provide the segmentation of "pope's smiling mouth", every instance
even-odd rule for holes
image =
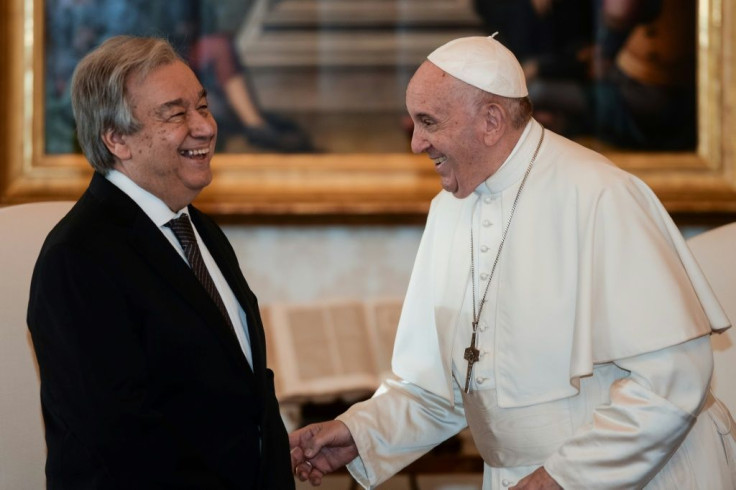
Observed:
[[[445,156],[440,156],[442,157],[434,158],[432,159],[436,167],[439,166],[447,160],[447,157]]]

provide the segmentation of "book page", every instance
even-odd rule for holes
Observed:
[[[371,394],[379,385],[376,336],[367,320],[363,304],[358,301],[345,301],[305,304],[274,304],[264,308],[269,314],[267,339],[271,365],[276,373],[276,386],[277,396],[281,401],[304,400],[325,402],[339,397],[352,398]]]

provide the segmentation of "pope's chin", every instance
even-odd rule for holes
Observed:
[[[457,189],[459,190],[451,191],[454,197],[458,199],[462,199],[468,197],[472,192],[472,190],[463,190]]]
[[[444,190],[453,194],[454,197],[460,199],[464,198],[468,196],[472,193],[473,189],[462,189],[456,181],[447,179],[441,179],[441,184]]]

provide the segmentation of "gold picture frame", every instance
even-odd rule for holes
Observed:
[[[426,156],[403,154],[218,154],[213,161],[214,181],[197,199],[197,205],[208,213],[233,217],[258,216],[380,216],[389,219],[393,216],[420,216],[426,213],[432,196],[439,190],[439,180]],[[736,173],[734,112],[736,93],[733,67],[736,38],[734,5],[724,0],[699,0],[697,33],[698,145],[695,152],[623,152],[606,154],[618,165],[640,176],[652,187],[670,212],[688,214],[711,213],[736,213]],[[6,0],[0,12],[0,42],[6,69],[0,72],[0,110],[2,159],[0,163],[0,205],[47,200],[76,199],[87,186],[92,171],[81,155],[48,155],[44,153],[43,86],[43,0]]]

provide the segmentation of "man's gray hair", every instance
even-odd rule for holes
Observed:
[[[496,96],[501,99],[505,99],[506,108],[509,113],[512,125],[516,129],[520,129],[524,128],[533,115],[533,107],[532,102],[529,96],[518,98],[507,98]]]
[[[147,37],[117,36],[109,39],[84,57],[77,66],[72,79],[71,92],[72,107],[76,123],[78,141],[86,157],[94,169],[104,175],[115,165],[115,159],[104,143],[102,137],[105,132],[112,130],[124,135],[134,134],[142,126],[133,115],[126,88],[126,83],[130,76],[134,74],[145,78],[150,72],[162,66],[178,61],[182,61],[171,45],[164,39]]]

